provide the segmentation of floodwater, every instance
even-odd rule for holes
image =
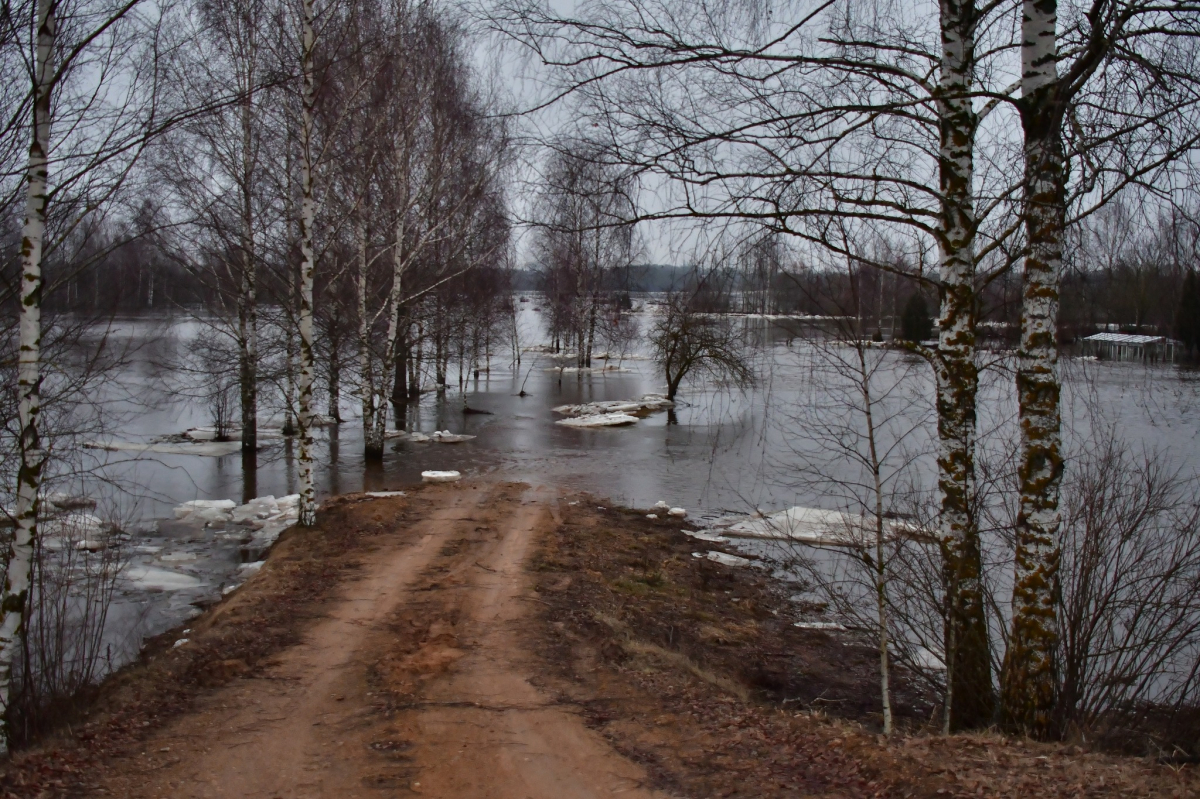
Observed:
[[[606,363],[620,368],[581,374],[555,368],[558,362],[542,352],[524,351],[518,368],[503,351],[459,392],[453,366],[448,380],[455,386],[442,397],[430,392],[406,410],[403,428],[428,433],[441,429],[477,437],[458,444],[389,442],[383,465],[367,466],[362,456],[362,430],[349,384],[343,388],[343,425],[316,430],[316,481],[320,497],[364,490],[396,490],[419,482],[423,469],[458,470],[467,476],[484,474],[590,492],[602,501],[647,508],[661,499],[701,517],[802,505],[845,508],[849,484],[861,473],[853,453],[861,450],[854,412],[847,412],[846,378],[831,367],[827,352],[790,337],[778,321],[746,320],[762,344],[756,356],[762,380],[747,390],[700,384],[686,387],[674,413],[657,412],[629,427],[578,430],[555,424],[554,406],[604,400],[626,400],[666,389],[644,346]],[[172,586],[169,580],[130,582],[111,614],[113,637],[125,642],[118,663],[140,648],[141,638],[171,628],[245,578],[245,553],[215,530],[173,522],[172,508],[187,500],[290,494],[296,491],[293,444],[266,440],[253,475],[244,474],[240,453],[217,457],[89,450],[89,490],[105,497],[100,510],[135,531],[130,573],[162,577],[161,569],[195,578],[196,585]],[[1200,462],[1200,393],[1193,375],[1168,366],[1149,367],[1065,359],[1068,451],[1111,429],[1135,446],[1161,452],[1180,468],[1191,470]],[[120,319],[107,334],[134,347],[133,359],[104,391],[114,424],[105,437],[142,442],[212,423],[205,407],[178,387],[186,380],[171,373],[176,354],[187,349],[203,325],[192,317]],[[930,369],[908,356],[878,350],[877,382],[897,478],[927,491],[933,487],[932,389]],[[1001,452],[1015,431],[1012,381],[1002,358],[982,378],[980,429],[984,448]],[[537,301],[520,304],[519,328],[522,348],[545,344]],[[644,331],[651,313],[638,314]],[[463,414],[464,405],[488,414]]]

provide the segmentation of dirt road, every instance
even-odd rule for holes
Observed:
[[[327,615],[310,625],[300,644],[284,651],[262,674],[233,682],[202,699],[198,708],[164,726],[105,786],[106,793],[133,797],[364,797],[417,795],[464,798],[543,799],[663,796],[643,787],[646,774],[612,750],[575,712],[534,687],[519,631],[534,601],[523,568],[537,537],[553,522],[558,509],[552,492],[509,483],[433,487],[420,495],[431,511],[409,528],[390,534],[328,607]]]

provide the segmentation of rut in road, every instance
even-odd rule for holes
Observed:
[[[459,485],[427,489],[420,496],[433,510],[373,552],[360,577],[348,583],[296,646],[284,651],[263,674],[222,687],[146,742],[145,752],[107,786],[110,793],[135,797],[225,797],[270,798],[423,796],[536,799],[663,796],[642,786],[647,778],[641,768],[618,755],[574,713],[533,687],[519,632],[533,598],[524,578],[524,562],[557,513],[553,495],[515,484]]]

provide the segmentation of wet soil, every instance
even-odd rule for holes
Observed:
[[[542,622],[528,647],[541,654],[539,679],[545,689],[559,692],[562,701],[582,708],[588,723],[629,759],[642,764],[660,787],[674,795],[693,797],[1078,797],[1200,797],[1200,781],[1194,768],[1086,751],[1080,747],[1016,741],[994,734],[940,736],[932,729],[931,700],[900,670],[893,674],[899,733],[889,741],[879,734],[878,652],[868,643],[844,634],[794,628],[793,618],[800,615],[785,586],[756,566],[731,567],[692,556],[712,549],[744,554],[685,536],[678,520],[648,520],[643,512],[609,508],[584,497],[545,541],[531,564]]]
[[[512,483],[478,482],[423,487],[402,498],[341,497],[321,512],[316,530],[286,532],[259,573],[204,616],[154,643],[141,660],[105,685],[89,715],[38,749],[21,752],[0,775],[3,796],[252,797],[470,797],[540,799],[566,797],[1193,796],[1198,783],[1193,770],[987,736],[941,738],[923,730],[927,701],[900,676],[897,700],[907,733],[888,743],[877,734],[874,652],[867,644],[792,626],[787,589],[755,567],[728,567],[691,555],[714,547],[684,536],[677,521],[649,521],[642,514],[602,508],[595,500]]]

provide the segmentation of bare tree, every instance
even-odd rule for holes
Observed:
[[[1016,382],[1021,417],[1020,512],[1017,519],[1016,577],[1013,598],[1014,612],[1002,683],[1002,714],[1007,727],[1039,737],[1054,735],[1058,628],[1056,608],[1061,563],[1059,493],[1064,466],[1061,445],[1060,380],[1058,374],[1058,312],[1064,236],[1073,199],[1096,191],[1110,195],[1133,183],[1159,176],[1200,142],[1200,126],[1196,125],[1195,21],[1197,8],[1188,3],[1105,2],[1071,14],[1064,36],[1067,58],[1060,56],[1059,8],[1056,0],[1030,0],[1023,5],[1021,56],[1021,98],[1015,102],[1024,132],[1024,211],[1025,236],[1020,361]],[[1070,160],[1082,154],[1080,183],[1072,187],[1067,180]],[[1118,170],[1105,163],[1106,157],[1118,160]],[[1087,130],[1092,124],[1099,129],[1095,140]]]
[[[737,386],[748,386],[754,383],[755,376],[749,360],[750,354],[739,332],[729,319],[703,312],[698,306],[696,292],[675,292],[669,296],[660,308],[649,337],[654,356],[663,370],[667,385],[667,398],[674,401],[684,379],[704,375],[718,381]]]

